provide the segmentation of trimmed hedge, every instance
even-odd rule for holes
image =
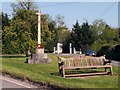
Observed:
[[[106,55],[112,51],[112,47],[108,45],[106,46],[101,47],[101,49],[97,52],[96,56],[98,57],[101,56]]]
[[[112,47],[110,46],[105,46],[101,47],[101,49],[97,52],[96,56],[99,56],[97,57],[105,55],[106,59],[108,59],[120,61],[120,45],[117,45]]]
[[[116,45],[115,49],[115,53],[116,52],[120,53],[120,45]]]

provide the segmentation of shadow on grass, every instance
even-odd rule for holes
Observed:
[[[25,58],[27,56],[0,56],[0,58]]]
[[[56,76],[60,76],[59,73],[60,72],[56,72],[54,73],[50,73],[50,75]]]
[[[104,73],[104,72],[100,70],[101,71],[93,69],[88,69],[86,70],[71,70],[65,71],[65,73],[66,75],[70,75],[75,74],[73,75],[77,74],[81,74],[77,76],[66,76],[68,78],[75,77],[73,78],[78,77],[83,77],[96,76],[101,76],[105,75],[103,76],[107,75],[107,76],[111,74],[108,72]],[[55,73],[50,73],[50,75],[56,76],[60,76],[60,77],[62,76],[58,73],[60,72],[53,72]],[[91,74],[92,73],[94,74]]]

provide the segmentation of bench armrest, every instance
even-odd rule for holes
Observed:
[[[110,60],[105,60],[104,63],[104,65],[109,64],[110,66],[111,62]]]

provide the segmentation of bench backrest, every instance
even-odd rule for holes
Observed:
[[[92,57],[86,57],[82,58],[59,58],[59,62],[60,61],[64,63],[64,67],[80,67],[89,66],[93,66],[104,65],[104,58]]]

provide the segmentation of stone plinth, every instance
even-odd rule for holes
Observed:
[[[38,49],[36,49],[36,58],[38,63],[42,63],[43,61],[44,53],[44,49],[42,48]]]
[[[51,59],[48,58],[47,54],[44,53],[44,49],[42,48],[38,49],[36,49],[34,54],[33,54],[31,59],[29,63],[47,63],[51,62]]]
[[[41,49],[36,49],[36,52],[35,50],[36,54],[44,54],[44,48],[39,48]]]

